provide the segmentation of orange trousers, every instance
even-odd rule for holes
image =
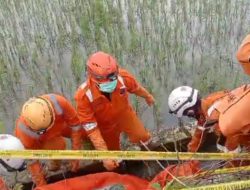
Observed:
[[[102,136],[106,143],[109,150],[120,150],[120,136],[121,132],[123,132],[127,134],[131,143],[138,143],[141,141],[145,142],[146,141],[150,139],[150,133],[145,129],[143,123],[137,116],[133,109],[128,109],[127,111],[123,112],[120,118],[116,119],[112,125],[102,124],[98,124],[98,126],[101,132]]]

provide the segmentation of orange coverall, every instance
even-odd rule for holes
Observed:
[[[208,110],[217,100],[221,98],[227,94],[227,91],[219,91],[209,95],[205,98],[201,100],[201,109],[200,116],[198,120],[198,124],[199,126],[203,126],[208,116]],[[198,127],[195,131],[194,135],[193,135],[191,140],[188,145],[188,151],[190,152],[194,152],[198,151],[199,147],[204,140],[207,132],[206,130],[203,134],[203,131],[199,128]]]
[[[250,75],[250,34],[246,36],[242,42],[242,43],[239,48],[237,52],[236,56],[238,60],[242,66],[246,74]]]
[[[245,151],[250,151],[250,123],[249,114],[250,110],[249,106],[250,100],[250,85],[244,85],[231,91],[224,97],[217,102],[214,106],[213,110],[208,118],[208,119],[217,119],[218,123],[214,127],[218,128],[220,133],[226,137],[225,146],[223,149],[224,152],[232,151],[230,152],[240,152],[240,148],[239,145],[241,145],[247,150]],[[242,161],[231,161],[227,166],[231,167],[232,166],[249,165],[249,161]]]
[[[250,96],[250,85],[244,85],[242,86],[237,88],[229,92],[228,95],[222,98],[216,106],[215,104],[215,110],[212,112],[211,117],[216,114],[216,111],[218,113],[219,117],[219,127],[222,134],[228,138],[230,138],[231,149],[233,149],[237,148],[238,144],[240,144],[244,146],[249,148],[250,142],[250,121],[249,116],[250,108],[249,110]]]
[[[77,116],[77,112],[67,99],[62,96],[54,94],[48,94],[40,97],[47,99],[52,105],[55,112],[55,121],[52,127],[49,128],[45,133],[40,135],[30,129],[26,124],[24,119],[20,116],[16,123],[15,134],[22,142],[26,149],[34,149],[57,150],[62,150],[66,149],[66,143],[63,137],[71,137],[72,141],[72,149],[79,150],[81,146],[82,129],[79,125],[79,120]],[[36,184],[38,186],[46,184],[41,165],[39,161],[35,160],[33,163],[28,165],[28,170],[31,172],[33,180]]]
[[[125,132],[128,136],[131,142],[136,143],[142,141],[146,141],[150,139],[150,135],[148,131],[144,128],[143,124],[136,114],[129,102],[129,92],[139,96],[146,98],[151,96],[136,80],[130,73],[123,69],[119,69],[119,74],[118,81],[116,89],[112,92],[110,100],[103,94],[99,90],[96,84],[90,78],[84,83],[79,87],[75,95],[75,100],[76,100],[78,116],[80,121],[94,145],[98,149],[94,144],[98,144],[99,139],[91,137],[91,134],[95,133],[96,130],[100,130],[102,136],[109,150],[119,150],[120,148],[119,137],[121,132]],[[90,127],[87,125],[91,123],[95,123],[96,125]]]
[[[2,180],[4,179],[0,177],[0,190],[9,190],[9,189],[6,185],[4,180]]]

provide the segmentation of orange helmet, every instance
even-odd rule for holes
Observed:
[[[21,115],[24,119],[30,129],[38,132],[41,131],[45,132],[46,130],[54,124],[55,116],[54,110],[51,104],[48,100],[45,99],[40,97],[35,97],[37,98],[31,98],[23,105]]]
[[[87,72],[91,79],[98,83],[101,83],[114,80],[117,79],[118,71],[118,67],[116,59],[110,55],[106,53],[100,51],[95,53],[90,56],[87,62]]]

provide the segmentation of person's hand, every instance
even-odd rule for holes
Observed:
[[[154,97],[150,94],[145,98],[145,99],[147,103],[149,106],[153,105],[155,101]]]
[[[71,163],[71,172],[77,172],[79,170],[79,166],[80,166],[79,160],[72,160]]]
[[[115,160],[104,160],[103,162],[103,166],[109,171],[111,171],[118,167],[119,167],[119,162]]]

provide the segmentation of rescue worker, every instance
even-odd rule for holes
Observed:
[[[250,75],[250,34],[246,36],[242,42],[242,43],[239,48],[236,55],[237,58],[244,70],[246,74]]]
[[[143,87],[136,80],[129,72],[119,67],[115,58],[106,53],[100,51],[91,55],[87,61],[87,81],[82,84],[75,93],[75,98],[79,120],[93,144],[96,150],[119,150],[120,148],[119,138],[121,132],[125,132],[128,135],[129,139],[132,143],[147,142],[151,137],[149,132],[145,129],[141,120],[137,116],[128,99],[129,93],[131,93],[144,98],[149,106],[154,105],[154,97]],[[112,170],[118,166],[118,162],[111,160],[104,161],[104,165],[108,170]]]
[[[178,118],[184,115],[198,119],[201,117],[201,110],[207,110],[207,113],[204,113],[205,117],[205,121],[202,127],[197,128],[201,130],[197,136],[195,134],[192,139],[191,144],[189,144],[189,151],[192,146],[194,141],[200,143],[195,143],[197,148],[193,150],[193,151],[197,151],[203,139],[205,133],[213,129],[218,137],[217,146],[218,149],[224,152],[230,152],[237,153],[241,152],[241,146],[243,146],[248,152],[250,147],[250,120],[248,114],[250,112],[249,108],[250,94],[250,85],[244,85],[237,88],[226,92],[223,96],[223,92],[207,109],[203,109],[202,102],[197,104],[197,100],[199,102],[198,90],[192,88],[187,86],[180,87],[173,90],[169,96],[169,107],[171,112],[177,114]],[[246,162],[244,163],[237,161],[231,161],[228,166],[234,166],[250,164]],[[200,140],[193,140],[195,138]]]
[[[5,182],[3,177],[9,175],[13,172],[22,171],[26,169],[26,165],[23,159],[15,159],[1,158],[0,161],[0,176],[1,174],[0,181],[0,190],[7,190],[9,189],[6,183]],[[24,146],[23,145],[19,139],[11,135],[7,134],[0,134],[0,150],[24,150]]]
[[[220,91],[213,93],[202,99],[201,98],[197,89],[192,88],[188,86],[180,86],[172,91],[169,96],[168,101],[168,102],[170,113],[176,114],[178,118],[179,117],[186,116],[191,117],[196,119],[198,127],[197,127],[191,140],[188,145],[188,151],[191,152],[197,152],[200,146],[203,142],[207,134],[213,131],[206,129],[208,130],[204,130],[204,126],[207,118],[208,116],[209,110],[214,103],[218,100],[223,97],[227,94],[227,91]]]
[[[210,111],[209,121],[217,118],[218,122],[214,124],[218,126],[220,131],[227,139],[226,144],[226,151],[234,150],[239,153],[241,150],[240,144],[248,153],[250,150],[250,121],[249,114],[250,110],[249,106],[250,100],[250,85],[246,84],[239,87],[230,91],[227,95],[214,104]]]
[[[16,123],[15,134],[21,141],[26,149],[33,149],[56,150],[62,150],[66,149],[66,143],[64,137],[70,137],[72,141],[72,150],[79,150],[81,147],[82,129],[79,125],[79,120],[76,111],[69,101],[64,97],[60,95],[54,94],[46,94],[41,96],[31,98],[26,102],[24,104],[19,118],[18,118]],[[46,184],[44,172],[42,166],[38,160],[32,160],[28,165],[28,169],[32,176],[32,179],[36,186],[40,186]],[[61,164],[61,160],[52,160],[49,165],[49,170],[54,171],[60,169]],[[79,166],[79,161],[72,161],[72,166],[71,170],[76,171]]]

